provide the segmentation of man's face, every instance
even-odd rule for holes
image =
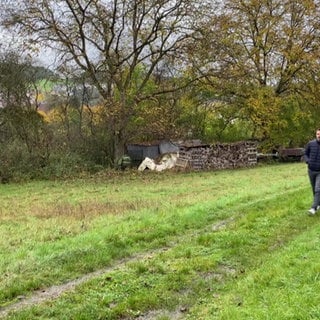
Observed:
[[[316,138],[319,142],[320,140],[320,130],[317,130],[316,133]]]

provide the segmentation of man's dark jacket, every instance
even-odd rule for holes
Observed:
[[[320,141],[318,141],[315,139],[308,143],[305,149],[305,160],[308,165],[308,168],[312,171],[320,171]]]

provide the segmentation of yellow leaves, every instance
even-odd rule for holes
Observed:
[[[37,95],[37,101],[39,102],[41,102],[45,101],[45,94],[41,93],[40,91]]]
[[[248,99],[247,102],[248,110],[250,110],[251,117],[258,119],[271,119],[276,117],[280,110],[280,99],[276,96],[271,88],[267,87],[263,87],[261,88],[257,88]]]
[[[45,114],[47,113],[41,110],[39,110],[37,111],[40,116],[42,117],[43,121],[47,123],[49,122],[49,118],[47,114]]]
[[[275,95],[271,87],[261,87],[255,89],[247,100],[247,107],[244,111],[253,124],[256,129],[257,137],[263,137],[267,136],[270,131],[275,123],[279,123],[279,117],[281,110],[281,99]]]
[[[77,112],[79,115],[79,112],[73,108],[72,108],[65,106],[60,106],[59,108],[55,108],[51,110],[47,113],[40,112],[38,113],[44,114],[44,118],[47,122],[52,123],[60,123],[64,121],[68,118],[71,119]],[[91,107],[83,107],[82,111],[81,112],[83,120],[85,121],[86,120],[91,122],[89,123],[97,124],[104,121],[105,113],[105,107],[100,105],[99,106]]]

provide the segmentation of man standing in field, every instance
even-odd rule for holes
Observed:
[[[305,160],[308,165],[308,173],[313,194],[313,202],[311,207],[308,211],[309,215],[314,215],[319,207],[320,199],[320,127],[316,131],[316,139],[309,141],[305,149]]]

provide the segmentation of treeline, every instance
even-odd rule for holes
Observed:
[[[319,1],[266,0],[197,1],[186,0],[172,1],[100,1],[82,2],[60,1],[59,7],[48,1],[22,1],[19,6],[0,0],[3,9],[0,15],[0,25],[24,39],[23,44],[33,50],[38,46],[54,48],[59,62],[53,72],[39,67],[18,50],[2,52],[0,64],[0,124],[1,164],[0,173],[4,180],[20,175],[31,178],[61,176],[112,167],[123,154],[127,143],[169,139],[200,139],[207,143],[236,141],[251,139],[258,141],[261,151],[269,151],[280,146],[303,146],[319,125],[320,25]]]

